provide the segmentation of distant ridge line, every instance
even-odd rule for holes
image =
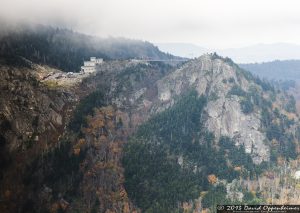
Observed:
[[[158,62],[156,61],[161,62],[177,62],[188,61],[192,59],[134,59],[134,61],[138,61],[153,62]]]

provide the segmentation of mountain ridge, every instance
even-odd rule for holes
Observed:
[[[88,60],[92,56],[103,58],[106,60],[113,59],[129,59],[136,58],[141,59],[145,58],[156,59],[170,59],[179,58],[169,54],[163,53],[159,49],[149,42],[122,38],[101,38],[83,34],[67,29],[62,29],[49,27],[47,26],[39,25],[31,27],[24,26],[20,28],[9,30],[0,37],[0,53],[2,60],[6,58],[6,62],[15,63],[15,60],[10,60],[12,57],[21,56],[35,63],[44,64],[48,65],[66,72],[79,72],[84,60]]]
[[[272,80],[298,80],[300,77],[300,60],[297,60],[293,59],[295,60],[276,60],[268,62],[256,63],[243,64],[239,64],[241,67],[251,72],[256,75],[260,76],[262,78],[266,78]]]

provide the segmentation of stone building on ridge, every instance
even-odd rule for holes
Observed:
[[[102,58],[90,57],[90,61],[84,61],[84,65],[82,66],[81,67],[81,72],[86,73],[91,73],[96,72],[97,69],[97,65],[101,65],[99,64],[103,63],[103,59]]]

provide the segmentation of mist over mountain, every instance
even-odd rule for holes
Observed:
[[[218,205],[283,205],[300,205],[300,0],[229,0],[225,1],[213,0],[109,0],[1,0],[0,9],[0,213],[216,213]]]
[[[223,49],[217,48],[205,48],[194,44],[188,43],[156,43],[157,46],[162,50],[171,54],[189,58],[198,57],[203,54],[209,52],[216,52],[224,57],[232,58],[235,62],[240,63],[256,63],[267,62],[277,60],[283,60],[300,59],[300,45],[295,44],[283,43],[263,44],[259,44],[238,48],[227,48]]]
[[[67,29],[63,29],[40,25],[16,25],[18,26],[5,28],[1,31],[0,42],[0,54],[8,63],[18,61],[9,59],[19,56],[40,64],[46,64],[65,71],[78,72],[84,60],[88,59],[92,56],[108,59],[127,59],[131,58],[148,59],[170,59],[175,57],[169,54],[163,53],[159,49],[149,42],[123,38],[116,38],[112,37],[108,38],[102,38],[83,34]]]

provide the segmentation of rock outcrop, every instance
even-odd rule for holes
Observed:
[[[1,142],[0,157],[0,196],[3,201],[0,205],[0,212],[7,212],[18,211],[23,204],[24,198],[28,192],[24,183],[24,174],[27,172],[26,167],[32,163],[37,157],[42,155],[58,145],[59,138],[63,135],[74,105],[79,97],[70,90],[62,88],[50,88],[41,82],[38,74],[38,70],[34,67],[16,67],[0,65],[1,74],[0,85],[0,138]],[[13,204],[12,200],[17,200],[19,204]],[[5,195],[10,193],[10,197]]]
[[[239,86],[242,90],[247,91],[252,87],[257,87],[262,90],[255,82],[247,80],[240,69],[236,66],[225,61],[219,58],[215,58],[211,55],[205,55],[197,59],[190,61],[174,72],[157,82],[159,100],[165,104],[172,103],[175,97],[179,96],[189,89],[193,88],[197,90],[198,94],[208,96],[208,103],[205,111],[206,117],[205,127],[210,131],[214,133],[217,139],[224,135],[234,139],[237,145],[243,144],[247,153],[252,153],[253,159],[256,163],[260,163],[269,159],[269,147],[265,145],[264,141],[266,138],[265,133],[261,130],[260,113],[259,109],[247,114],[243,113],[240,106],[241,97],[234,95],[228,95],[229,91],[235,86]]]

